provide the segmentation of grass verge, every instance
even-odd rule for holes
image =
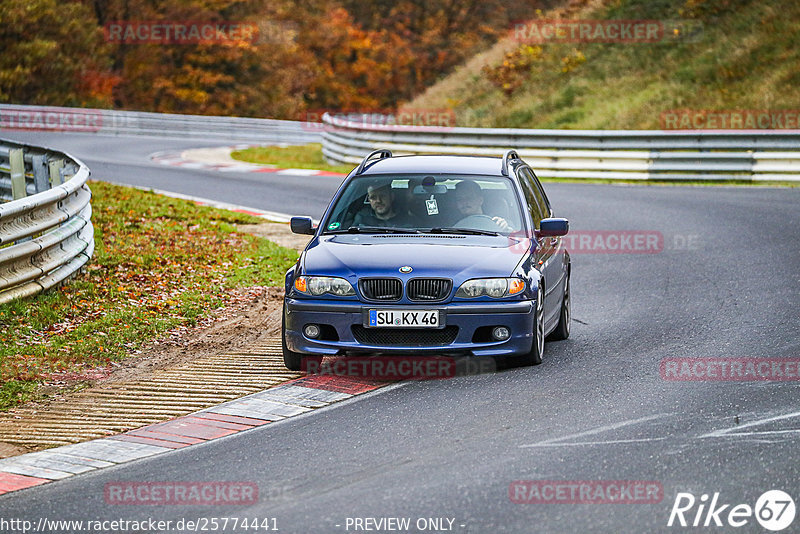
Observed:
[[[322,145],[317,142],[305,145],[296,145],[283,147],[273,146],[255,147],[232,152],[231,156],[235,159],[252,163],[269,164],[282,168],[292,168],[311,169],[348,174],[356,165],[332,165],[327,163],[322,153]]]
[[[223,305],[235,289],[255,285],[282,285],[285,272],[296,260],[298,253],[261,238],[236,232],[234,225],[264,222],[256,217],[197,205],[190,202],[101,182],[91,182],[96,247],[94,256],[83,273],[63,287],[32,298],[0,305],[0,409],[6,409],[35,396],[37,385],[49,381],[90,379],[103,374],[112,364],[169,329],[181,325],[191,325],[214,309]]]
[[[453,109],[459,126],[483,127],[582,129],[659,129],[667,127],[662,113],[677,110],[737,111],[750,110],[775,112],[796,110],[800,95],[800,47],[796,47],[800,4],[794,0],[759,2],[752,0],[600,0],[589,2],[566,2],[540,14],[542,19],[684,21],[701,30],[697,34],[653,43],[550,42],[543,44],[516,42],[512,37],[502,41],[480,61],[470,61],[406,105],[410,109]]]

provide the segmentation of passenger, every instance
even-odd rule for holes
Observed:
[[[456,206],[462,217],[455,225],[457,227],[470,228],[493,231],[511,231],[512,228],[505,219],[501,217],[484,214],[483,209],[484,200],[481,188],[477,183],[471,180],[464,180],[456,184],[455,191]]]
[[[410,221],[407,213],[398,213],[395,206],[395,194],[390,185],[391,184],[373,184],[368,187],[367,196],[369,207],[365,207],[355,215],[353,226],[406,227],[410,226]]]

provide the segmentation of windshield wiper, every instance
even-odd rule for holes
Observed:
[[[345,230],[330,231],[329,234],[361,233],[411,233],[409,234],[419,233],[419,231],[415,229],[396,227],[363,226],[352,226]]]
[[[499,232],[477,229],[466,228],[448,227],[435,227],[430,229],[429,233],[445,233],[456,234],[477,235],[481,235],[498,236],[501,234]]]

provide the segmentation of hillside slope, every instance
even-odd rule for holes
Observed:
[[[455,110],[458,126],[587,129],[662,129],[662,114],[671,110],[800,110],[800,3],[795,0],[599,0],[591,3],[575,1],[570,9],[540,13],[542,19],[566,19],[683,20],[702,28],[693,38],[666,39],[657,43],[600,43],[594,42],[531,44],[509,37],[499,42],[493,49],[474,59],[403,107],[408,108],[449,108]]]

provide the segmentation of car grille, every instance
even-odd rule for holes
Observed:
[[[407,287],[407,295],[410,300],[415,301],[424,301],[429,302],[443,300],[448,296],[451,290],[452,284],[451,280],[446,279],[418,278],[409,281]]]
[[[361,325],[352,325],[353,336],[359,343],[376,346],[415,346],[419,347],[432,346],[443,346],[451,344],[456,339],[458,332],[458,327],[453,325],[447,326],[442,329],[403,329],[381,328],[366,328]]]
[[[367,300],[380,301],[395,301],[400,299],[402,294],[402,284],[400,280],[388,278],[368,278],[359,280],[359,287],[362,294]]]

